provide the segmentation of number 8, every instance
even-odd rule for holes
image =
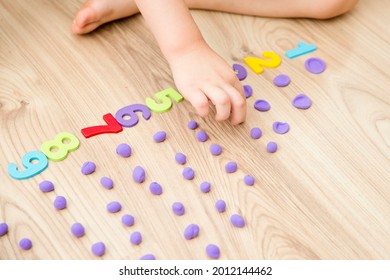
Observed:
[[[78,149],[80,143],[77,137],[72,134],[66,132],[62,132],[57,134],[54,140],[48,141],[41,145],[41,150],[47,157],[49,159],[53,161],[62,161],[67,157],[68,153]]]

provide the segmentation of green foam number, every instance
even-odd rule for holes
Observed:
[[[183,96],[178,93],[175,89],[171,88],[168,88],[155,94],[154,97],[160,103],[158,103],[154,100],[151,98],[147,98],[146,101],[146,105],[151,111],[160,113],[162,112],[166,112],[170,110],[172,106],[172,102],[171,99],[175,100],[176,102],[180,102],[184,100]]]
[[[78,149],[80,143],[77,137],[72,134],[66,132],[62,132],[57,134],[54,140],[48,141],[41,145],[41,151],[45,154],[47,158],[53,161],[62,161],[67,157],[68,153]]]

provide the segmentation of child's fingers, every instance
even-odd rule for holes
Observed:
[[[243,90],[241,91],[238,90],[234,87],[230,87],[230,86],[225,88],[226,93],[228,94],[231,100],[231,123],[234,125],[239,124],[245,121],[246,115],[246,99],[244,96]],[[242,88],[241,83],[239,86],[241,87],[240,89]]]
[[[185,97],[192,105],[196,110],[198,114],[202,117],[206,117],[209,113],[210,109],[209,105],[209,101],[204,93],[199,89],[186,93],[184,93]]]
[[[231,109],[231,99],[229,95],[222,88],[216,87],[211,87],[207,89],[206,94],[207,96],[211,101],[214,105],[216,109],[216,113],[215,118],[218,121],[220,121],[228,119],[230,115]]]

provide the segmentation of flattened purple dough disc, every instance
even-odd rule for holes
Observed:
[[[265,100],[258,99],[260,100],[256,100],[254,104],[255,109],[257,109],[259,111],[266,111],[270,110],[270,106],[271,107],[269,103]]]
[[[326,68],[326,65],[324,61],[318,58],[310,58],[305,61],[305,68],[310,72],[314,74],[319,74],[323,72]]]
[[[237,76],[237,77],[240,81],[244,80],[247,76],[247,72],[245,68],[242,65],[238,64],[233,64],[233,69]]]
[[[276,133],[280,134],[284,134],[288,132],[289,131],[289,127],[288,123],[278,122],[274,122],[273,125],[273,129]]]
[[[250,98],[248,97],[252,96],[253,90],[251,86],[249,85],[245,85],[243,86],[246,98]]]
[[[307,109],[311,107],[312,103],[311,99],[305,95],[303,94],[298,94],[293,100],[292,102],[293,106],[299,109]]]
[[[279,87],[283,87],[287,86],[290,82],[291,81],[289,77],[290,76],[288,76],[284,74],[279,74],[281,75],[276,76],[273,81],[275,85]]]

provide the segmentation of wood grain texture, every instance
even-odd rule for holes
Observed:
[[[187,101],[177,104],[166,114],[153,114],[149,122],[141,119],[138,125],[117,134],[108,134],[85,139],[80,132],[81,128],[101,124],[103,114],[115,112],[126,105],[140,103],[165,88],[174,86],[168,66],[141,15],[105,25],[87,36],[71,35],[69,27],[81,1],[38,0],[34,1],[1,0],[0,8],[0,221],[9,224],[9,233],[0,238],[0,259],[95,259],[89,248],[96,241],[104,241],[108,250],[102,259],[136,259],[147,253],[153,253],[159,259],[208,259],[204,248],[211,242],[221,247],[221,259],[390,259],[390,253],[390,41],[390,7],[386,1],[361,1],[350,14],[330,20],[323,21],[300,19],[270,19],[193,10],[193,15],[208,43],[230,63],[243,63],[244,57],[270,50],[282,55],[282,65],[275,69],[267,69],[260,76],[251,72],[243,83],[253,86],[254,94],[248,100],[248,117],[245,123],[237,127],[198,117]],[[53,139],[61,130],[73,133],[81,140],[81,147],[61,162],[51,162],[44,172],[28,180],[14,180],[7,173],[7,164],[14,162],[20,165],[22,156],[29,151],[38,150],[43,142]],[[318,50],[312,54],[289,60],[283,54],[301,40],[318,45]],[[175,152],[184,152],[196,174],[194,181],[187,181],[181,176],[182,168],[174,160]],[[304,61],[311,56],[321,57],[327,64],[327,70],[318,76],[304,70]],[[197,142],[194,132],[185,127],[190,119],[196,119],[211,138],[206,143]],[[298,93],[306,93],[313,101],[313,106],[307,111],[297,110],[290,103]],[[184,229],[191,222],[201,227],[200,236],[188,242],[183,237]],[[146,181],[139,185],[131,179],[132,169],[139,164],[147,171]],[[287,88],[277,88],[272,83],[273,77],[281,73],[288,74],[293,81]],[[121,158],[115,152],[116,146],[124,142],[129,143],[134,151],[130,158]],[[291,128],[286,135],[277,135],[272,130],[273,121],[287,121]],[[70,227],[76,220],[86,227],[86,235],[78,240],[71,235]],[[248,224],[239,230],[230,224],[229,218],[234,213],[242,214]],[[262,114],[253,108],[254,101],[261,98],[268,100],[273,108]],[[97,164],[96,172],[88,176],[82,175],[79,169],[87,159]],[[53,201],[58,194],[68,198],[68,208],[61,211],[54,210]],[[55,185],[55,192],[43,194],[37,186],[42,180],[51,180]],[[186,207],[186,215],[178,217],[171,212],[171,204],[180,200]],[[121,213],[109,214],[106,210],[107,202],[119,200],[123,207]],[[126,213],[134,215],[137,223],[129,229],[121,225],[121,216]],[[148,189],[151,181],[157,181],[164,187],[162,196],[153,196]],[[33,249],[23,252],[17,245],[23,236],[33,240]],[[144,241],[137,247],[129,242],[130,233],[140,230]],[[159,130],[165,130],[169,136],[164,143],[155,144],[152,135]],[[106,190],[99,183],[101,176],[110,176],[115,184],[113,190]],[[224,152],[217,158],[209,153],[210,143],[220,143]],[[226,174],[224,164],[234,159],[240,167],[236,173]],[[218,213],[213,206],[217,199],[224,199],[228,205],[225,213]],[[250,139],[249,130],[256,125],[263,130],[263,136],[257,140]],[[274,154],[266,153],[266,144],[272,140],[278,143],[280,149]],[[211,181],[212,189],[209,194],[200,193],[199,186],[202,181]],[[256,179],[255,186],[244,186],[243,176],[251,173]]]

